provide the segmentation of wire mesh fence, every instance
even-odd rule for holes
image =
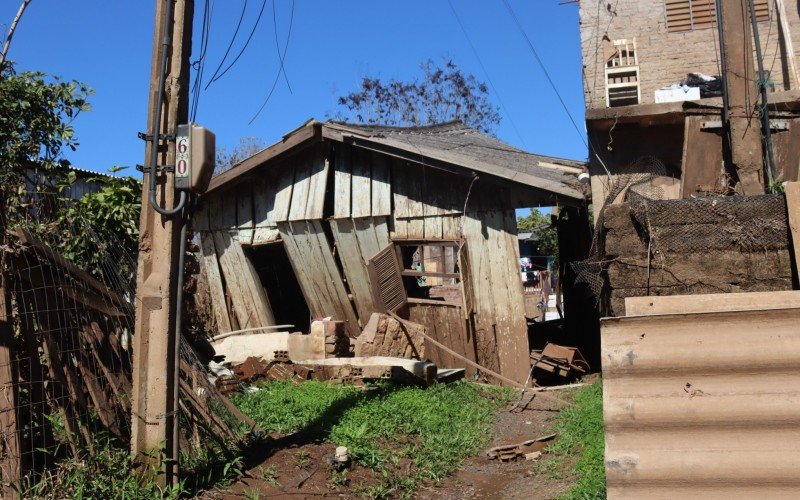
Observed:
[[[2,483],[19,484],[21,477],[33,482],[44,471],[65,457],[94,453],[96,442],[112,440],[125,445],[130,435],[131,355],[128,342],[133,328],[133,311],[131,289],[121,290],[120,283],[110,280],[112,268],[88,272],[66,259],[59,250],[66,236],[49,219],[50,211],[29,211],[26,216],[9,222],[2,247],[4,312],[0,374],[3,397],[0,418],[2,422]],[[117,265],[115,270],[133,272],[131,267]],[[83,220],[75,219],[70,224],[84,224]]]
[[[102,446],[125,450],[130,447],[132,395],[132,338],[134,334],[136,251],[106,232],[101,233],[81,216],[64,217],[74,199],[43,197],[39,192],[19,197],[34,203],[20,203],[22,209],[0,222],[0,412],[0,479],[6,491],[23,492],[64,460],[95,454]],[[217,454],[243,442],[248,421],[216,388],[190,342],[181,337],[178,411],[180,451],[186,464],[195,464],[198,451],[213,448]]]
[[[617,176],[607,179],[605,203],[597,218],[596,229],[589,258],[572,265],[576,273],[576,281],[585,283],[596,299],[602,314],[617,315],[625,309],[620,303],[628,296],[750,291],[781,290],[791,286],[791,271],[788,258],[789,231],[785,196],[781,193],[753,196],[728,196],[718,195],[677,199],[660,188],[671,175],[658,159],[645,157],[634,162]]]

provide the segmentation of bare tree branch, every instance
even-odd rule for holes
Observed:
[[[2,51],[0,54],[0,70],[5,66],[7,54],[14,34],[17,26],[26,8],[32,0],[23,0],[23,1],[19,8],[17,13],[10,26],[3,45]]]

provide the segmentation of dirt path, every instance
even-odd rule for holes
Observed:
[[[352,497],[387,496],[394,499],[394,493],[381,486],[382,477],[371,469],[354,465],[344,474],[335,474],[328,465],[328,458],[334,454],[335,445],[323,442],[307,442],[300,437],[287,436],[276,441],[271,447],[275,451],[257,465],[248,470],[242,478],[225,488],[205,493],[202,498],[224,499]],[[563,464],[556,475],[537,461],[526,461],[522,458],[506,463],[488,459],[483,451],[479,456],[470,458],[458,471],[437,484],[431,483],[418,486],[415,497],[423,499],[439,500],[448,499],[551,499],[567,491],[572,484],[567,470],[570,464]],[[485,449],[500,445],[517,443],[551,433],[553,420],[562,404],[541,396],[535,398],[523,412],[512,412],[507,409],[501,410],[496,417],[492,442]],[[393,468],[407,471],[411,466],[410,461],[402,461]],[[546,453],[540,460],[547,460]]]

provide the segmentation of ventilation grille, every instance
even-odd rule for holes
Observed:
[[[369,272],[377,307],[382,307],[384,312],[394,312],[407,303],[407,297],[403,283],[400,266],[394,251],[393,245],[389,245],[374,256],[369,262]]]

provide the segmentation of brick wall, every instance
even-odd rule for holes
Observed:
[[[664,0],[580,0],[580,26],[584,72],[584,94],[587,108],[605,108],[604,63],[604,36],[611,40],[636,38],[640,71],[642,104],[655,103],[654,90],[680,82],[688,72],[700,72],[712,75],[718,75],[717,28],[708,28],[678,33],[668,33],[666,23]],[[777,91],[789,89],[784,84],[788,73],[779,42],[779,23],[773,0],[769,0],[770,20],[758,23],[766,70],[772,68],[772,77]],[[800,18],[796,2],[785,2],[795,53],[800,49]]]

